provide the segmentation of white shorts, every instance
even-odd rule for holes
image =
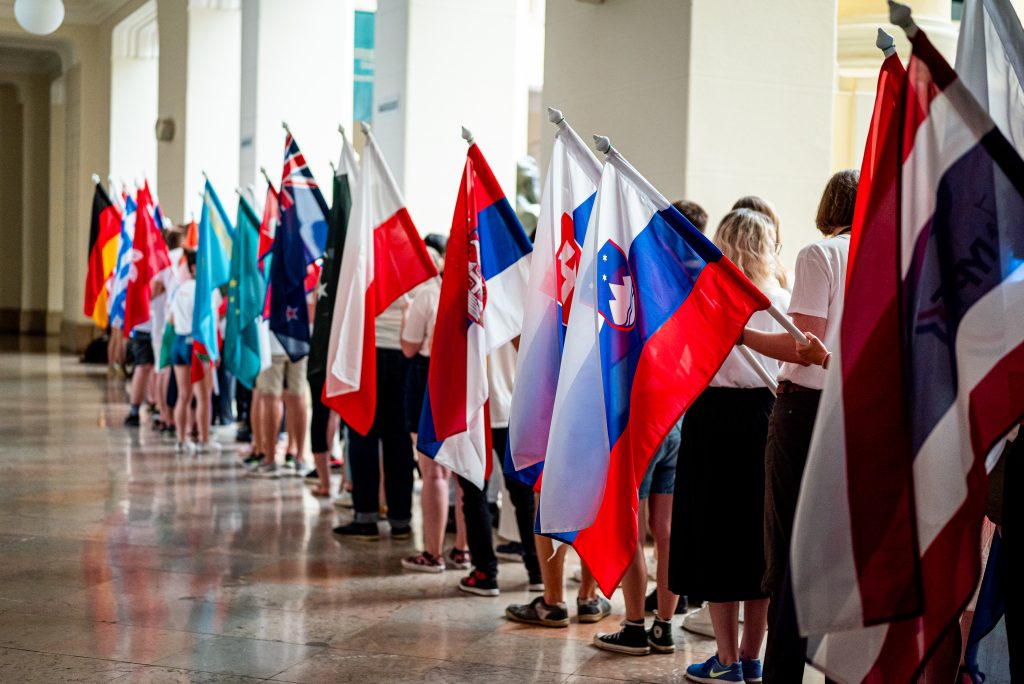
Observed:
[[[306,388],[307,356],[296,362],[292,362],[287,355],[273,355],[271,365],[259,374],[256,381],[256,390],[276,397],[280,397],[286,386],[289,393],[295,395],[303,395]]]

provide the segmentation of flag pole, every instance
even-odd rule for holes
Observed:
[[[777,379],[771,376],[753,354],[749,348],[742,344],[735,346],[740,354],[757,374],[765,383],[767,387],[773,394],[777,394],[778,384]]]
[[[109,196],[111,200],[122,214],[125,212],[125,207],[121,197],[121,193],[117,189],[116,183],[112,175],[108,175]]]
[[[462,126],[461,137],[466,141],[469,146],[473,145],[475,140],[473,135],[471,131],[464,126]]]
[[[641,190],[653,198],[660,209],[666,209],[671,206],[667,199],[645,178],[612,146],[609,138],[605,136],[593,135],[595,147],[608,157],[610,161],[614,159],[622,163],[616,166],[624,166],[624,170],[636,184],[640,186]],[[807,344],[808,340],[786,315],[781,312],[774,304],[769,304],[768,313],[774,318],[801,344]],[[776,385],[774,380],[752,354],[743,354],[744,359],[750,364],[762,379],[771,378],[770,388]]]
[[[270,187],[273,188],[274,186],[264,166],[260,166],[260,171],[263,176]]]
[[[95,173],[94,173],[92,174],[91,175],[91,179],[94,184],[98,185],[101,183],[101,179],[99,175]]]
[[[876,42],[876,46],[883,52],[884,58],[888,58],[896,53],[895,45],[893,36],[888,33],[882,28],[878,28]]]
[[[918,28],[912,17],[912,11],[910,7],[893,0],[888,0],[890,22],[898,26],[903,29],[908,39],[912,38],[918,33]]]

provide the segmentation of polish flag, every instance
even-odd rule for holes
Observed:
[[[435,266],[405,206],[397,185],[372,136],[369,134],[361,162],[360,180],[353,199],[350,222],[338,276],[338,283],[327,359],[330,365],[322,397],[324,403],[339,414],[347,424],[361,434],[367,434],[373,424],[376,406],[376,353],[375,318],[398,298],[437,273]]]

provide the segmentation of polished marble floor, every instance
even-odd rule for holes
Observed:
[[[264,680],[295,682],[543,682],[682,681],[684,666],[713,652],[714,642],[676,630],[679,651],[673,656],[625,657],[598,651],[589,644],[594,632],[615,629],[622,616],[619,596],[614,601],[617,613],[599,625],[572,624],[567,630],[552,630],[508,623],[502,615],[506,602],[528,601],[522,565],[501,565],[501,598],[470,597],[456,590],[457,574],[428,575],[402,572],[398,559],[415,549],[418,541],[338,542],[329,531],[350,514],[312,497],[301,480],[258,480],[245,477],[232,451],[203,456],[181,455],[146,429],[123,429],[123,385],[109,378],[103,368],[80,365],[75,358],[39,351],[39,343],[6,340],[0,350],[0,682],[250,682]]]

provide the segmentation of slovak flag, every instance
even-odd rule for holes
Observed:
[[[168,250],[160,228],[156,223],[155,204],[147,182],[138,190],[137,197],[138,205],[136,217],[136,225],[131,252],[131,263],[126,291],[124,333],[127,337],[134,327],[150,320],[151,281],[163,271],[170,268],[171,264]],[[163,332],[152,331],[156,336]]]
[[[509,448],[506,452],[505,473],[526,485],[535,486],[541,472],[546,452],[563,347],[584,240],[601,174],[601,163],[563,118],[556,135],[542,200],[526,297],[525,312],[510,413]]]
[[[571,542],[607,596],[615,590],[633,556],[637,539],[638,487],[658,446],[689,405],[705,388],[725,360],[753,312],[770,307],[770,302],[722,253],[673,207],[615,150],[609,150],[583,249],[556,392],[539,506],[540,532]]]
[[[349,427],[364,435],[368,433],[374,422],[377,391],[375,318],[396,300],[416,286],[437,274],[437,270],[409,214],[393,177],[373,137],[368,135],[355,195],[338,276],[327,359],[329,369],[322,394],[323,403],[339,414]]]
[[[521,334],[532,245],[476,143],[469,146],[448,244],[437,315],[432,342],[428,385],[419,424],[417,449],[482,489],[492,461],[487,403],[489,394],[486,368],[487,354]]]
[[[896,118],[887,130],[864,221],[859,254],[848,283],[838,344],[823,390],[796,512],[791,560],[793,594],[799,627],[808,638],[808,658],[828,675],[844,682],[913,682],[945,635],[959,629],[957,621],[978,585],[980,573],[980,533],[987,500],[986,456],[1024,416],[1024,161],[902,5],[891,5],[893,19],[904,26],[913,49]]]

